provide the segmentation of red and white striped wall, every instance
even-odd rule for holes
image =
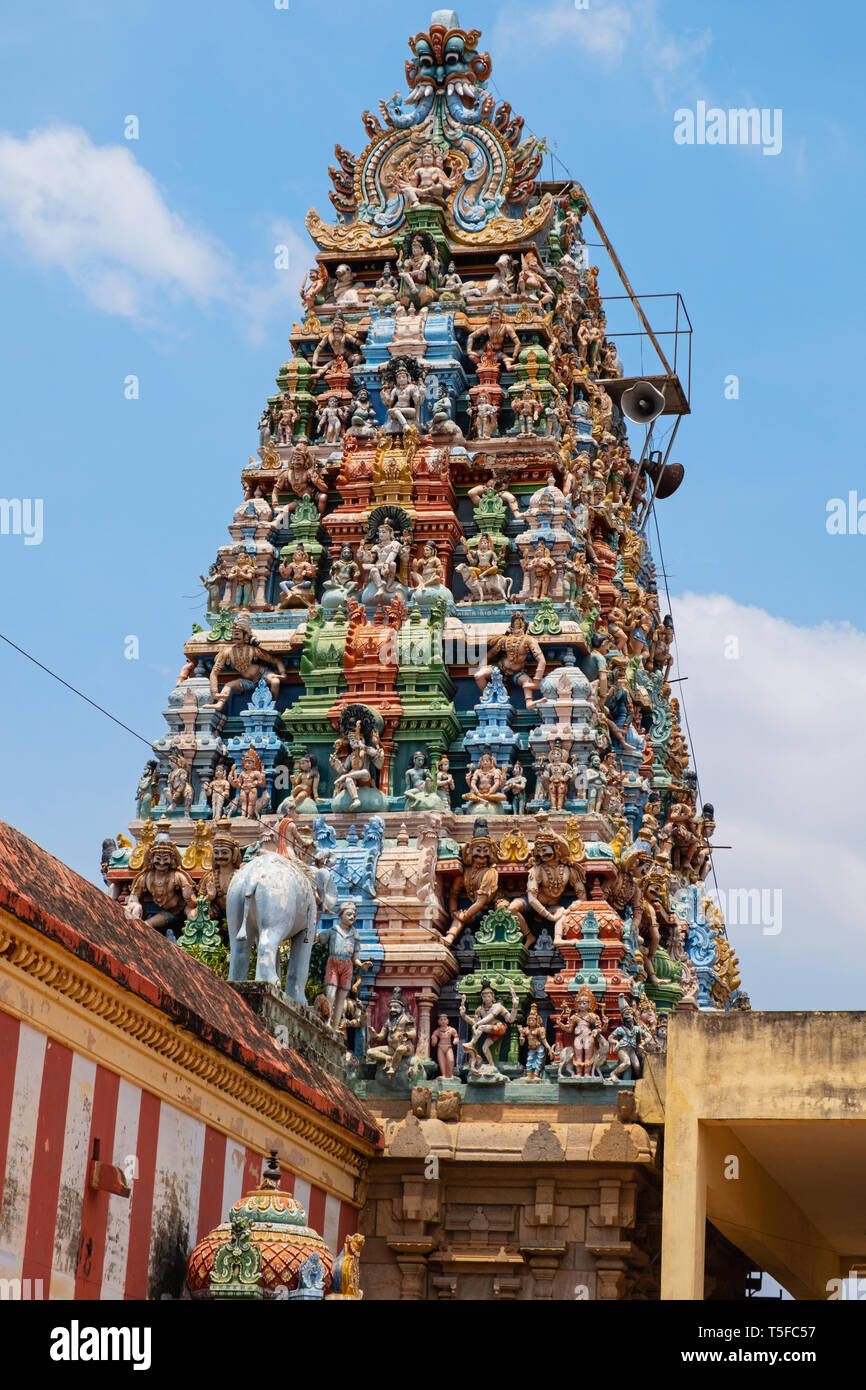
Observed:
[[[201,1237],[225,1219],[233,1202],[258,1184],[264,1161],[261,1155],[11,1016],[0,1011],[0,1279],[41,1280],[44,1296],[59,1299],[141,1299],[158,1295],[166,1264],[177,1266]],[[357,1211],[333,1195],[284,1170],[282,1187],[293,1192],[307,1213],[308,1222],[335,1252],[357,1227]],[[122,1167],[128,1156],[137,1156],[137,1174],[130,1199],[89,1188],[87,1171],[98,1139],[100,1161]]]

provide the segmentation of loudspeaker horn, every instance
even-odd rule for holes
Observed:
[[[650,425],[664,410],[665,398],[650,382],[639,381],[622,393],[620,404],[621,412],[633,422]]]

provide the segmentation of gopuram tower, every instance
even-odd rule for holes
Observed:
[[[645,533],[650,511],[682,475],[646,438],[655,416],[687,413],[686,391],[668,361],[650,382],[624,375],[584,236],[588,217],[611,247],[580,184],[542,181],[543,146],[488,88],[492,59],[448,9],[408,42],[407,92],[364,112],[361,153],[335,146],[331,215],[306,217],[317,256],[302,289],[303,315],[263,410],[227,534],[205,576],[207,615],[194,629],[139,791],[131,845],[105,849],[105,877],[127,909],[225,972],[232,876],[273,853],[331,872],[333,893],[318,896],[321,929],[328,933],[351,898],[357,949],[341,971],[314,948],[304,995],[320,1019],[339,996],[346,1076],[368,1106],[398,1128],[369,1172],[362,1271],[367,1298],[653,1298],[661,1190],[654,1137],[634,1121],[634,1090],[649,1057],[662,1058],[670,1013],[738,1006],[736,960],[704,884],[711,869],[713,806],[700,804],[671,679],[673,630]]]

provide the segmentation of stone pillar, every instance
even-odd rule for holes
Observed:
[[[423,1301],[426,1297],[427,1273],[427,1265],[426,1256],[419,1254],[398,1254],[396,1260],[401,1278],[401,1286],[400,1301]]]
[[[435,1005],[438,996],[429,988],[423,988],[418,990],[415,997],[418,1009],[416,1053],[420,1058],[429,1058],[430,1054],[431,1019],[433,1006]]]

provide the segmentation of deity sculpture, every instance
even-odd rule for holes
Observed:
[[[483,342],[487,343],[487,351],[492,353],[506,371],[513,370],[514,361],[521,349],[520,339],[498,305],[493,305],[488,314],[486,323],[471,333],[467,341],[466,349],[467,355],[476,366],[482,357],[477,345]],[[507,351],[506,344],[511,345],[511,353]]]
[[[279,609],[297,606],[312,607],[316,602],[314,584],[317,572],[316,564],[307,553],[303,543],[298,543],[294,551],[279,564],[279,573],[282,577],[279,587],[281,596],[278,605]]]
[[[316,377],[320,378],[328,371],[329,363],[319,364],[326,351],[331,354],[333,363],[343,359],[342,366],[361,359],[363,349],[361,341],[348,331],[344,317],[341,313],[337,313],[323,333],[313,353],[311,361]]]
[[[363,787],[376,788],[376,773],[383,767],[385,752],[381,747],[378,731],[372,729],[367,742],[361,720],[357,720],[352,730],[338,738],[330,758],[330,764],[336,776],[333,786],[332,807],[344,792],[350,797],[349,811],[359,810],[362,805],[357,791]]]
[[[324,404],[317,410],[317,428],[326,444],[336,444],[341,440],[348,413],[348,408],[340,404],[339,397],[332,395],[326,398]]]
[[[242,862],[243,854],[241,846],[231,833],[231,823],[227,820],[219,820],[215,825],[211,846],[212,867],[204,872],[198,886],[198,894],[209,903],[212,917],[219,923],[226,917],[226,895],[232,878]]]
[[[516,758],[507,771],[507,780],[503,783],[502,790],[506,796],[510,794],[512,815],[524,815],[526,808],[526,800],[527,780],[519,760]]]
[[[446,755],[442,755],[437,761],[435,771],[435,788],[445,809],[451,810],[451,797],[455,789],[455,784],[453,776],[450,771],[450,760]]]
[[[446,382],[440,381],[438,388],[438,393],[434,403],[429,429],[431,436],[461,436],[462,432],[453,417],[453,406]]]
[[[428,765],[426,753],[422,750],[417,750],[413,753],[411,763],[405,775],[405,810],[410,811],[437,811],[441,809],[441,799],[434,787],[433,779]]]
[[[603,1034],[604,1023],[593,993],[587,986],[583,986],[577,995],[575,1010],[562,1027],[564,1032],[571,1037],[572,1071],[581,1077],[601,1076],[600,1066],[604,1056],[605,1041]]]
[[[378,428],[377,418],[366,388],[361,386],[352,405],[348,432],[350,436],[369,439],[374,438]]]
[[[545,1054],[552,1061],[553,1051],[547,1039],[545,1025],[538,1011],[537,1003],[533,1002],[528,1013],[525,1025],[521,1026],[519,1030],[520,1042],[526,1044],[527,1050],[524,1066],[524,1079],[528,1081],[543,1081],[543,1073]]]
[[[316,300],[324,290],[328,282],[328,272],[326,266],[319,264],[307,272],[301,285],[300,298],[308,314],[313,314]]]
[[[507,775],[497,764],[492,752],[488,749],[482,752],[476,765],[469,770],[467,777],[468,791],[463,795],[463,800],[470,803],[470,807],[481,809],[487,806],[494,807],[499,803],[504,803],[507,799],[503,790]]]
[[[328,497],[328,488],[321,474],[318,462],[310,451],[310,447],[306,440],[300,438],[295,444],[287,469],[288,480],[297,500],[309,495],[321,515],[325,513]],[[286,504],[285,511],[286,517],[298,507],[298,500]]]
[[[347,605],[350,598],[354,597],[359,589],[360,569],[354,559],[351,546],[347,543],[341,547],[339,559],[333,562],[329,576],[322,585],[322,606],[326,609]]]
[[[189,769],[183,756],[176,754],[170,757],[171,769],[166,780],[166,799],[169,809],[173,809],[179,806],[183,807],[184,814],[188,816],[193,799],[194,791],[189,775]]]
[[[571,846],[564,838],[549,829],[543,816],[538,816],[539,827],[535,835],[526,886],[526,898],[510,903],[510,911],[522,918],[528,907],[545,921],[556,924],[565,913],[566,909],[561,900],[567,892],[581,898],[585,891],[585,880],[583,867],[573,861]]]
[[[621,995],[619,1001],[621,1024],[611,1032],[608,1040],[612,1049],[616,1054],[616,1064],[610,1074],[603,1079],[609,1085],[622,1078],[627,1070],[631,1069],[632,1079],[637,1080],[642,1076],[642,1046],[644,1039],[644,1032],[640,1025],[636,1022],[633,1011]]]
[[[449,1022],[448,1016],[442,1012],[438,1017],[436,1030],[432,1034],[430,1040],[431,1046],[436,1049],[436,1056],[440,1076],[444,1079],[452,1079],[454,1072],[454,1047],[458,1040],[458,1032]]]
[[[256,570],[254,558],[244,549],[240,549],[227,574],[227,578],[233,586],[233,600],[234,606],[240,609],[248,607],[253,598]]]
[[[549,596],[551,581],[558,567],[548,547],[543,541],[539,542],[522,556],[521,563],[524,573],[529,575],[531,586],[530,601],[537,602]]]
[[[158,765],[156,760],[150,759],[145,765],[141,776],[138,782],[136,798],[136,818],[140,820],[146,820],[150,818],[152,808],[159,800],[159,786]]]
[[[491,491],[508,507],[514,517],[519,519],[521,515],[519,504],[513,493],[508,489],[505,477],[501,472],[495,458],[489,468],[489,478],[485,483],[474,485],[468,492],[468,497],[477,509],[486,492]]]
[[[334,302],[342,309],[364,309],[370,292],[363,284],[355,281],[354,275],[350,267],[345,263],[337,266],[334,272],[335,285],[333,293]]]
[[[390,374],[386,366],[380,397],[387,408],[387,419],[384,428],[386,433],[404,435],[411,429],[419,427],[425,394],[421,379],[423,372],[420,365],[413,359],[398,358],[390,365],[394,371]],[[407,364],[414,363],[414,369]]]
[[[251,746],[243,755],[240,770],[234,764],[230,770],[229,779],[232,786],[237,790],[239,814],[250,819],[258,819],[259,804],[267,779],[258,754]]]
[[[519,1006],[518,999],[512,983],[508,981],[512,1002],[510,1010],[500,1001],[489,980],[483,980],[481,992],[481,1001],[470,1022],[470,1036],[463,1048],[470,1058],[470,1072],[474,1074],[497,1071],[492,1052],[493,1043],[498,1043],[516,1019]],[[460,1016],[467,1019],[466,1001],[463,996],[460,1007]]]
[[[212,778],[204,784],[205,797],[211,802],[211,813],[212,819],[215,823],[221,820],[226,806],[231,796],[232,786],[227,774],[225,761],[220,760],[217,764]]]
[[[532,248],[521,257],[521,270],[518,276],[517,284],[518,292],[522,295],[536,299],[543,307],[553,303],[554,294],[546,278],[543,266],[536,250]]]
[[[436,146],[429,144],[421,149],[395,181],[407,207],[414,208],[432,203],[441,203],[458,184],[461,176],[459,170],[450,175],[445,172],[443,155]],[[413,242],[413,254],[415,244],[416,238]]]
[[[437,589],[443,586],[445,576],[444,567],[440,559],[435,544],[427,541],[423,547],[422,558],[413,562],[410,574],[410,584],[418,592],[422,592],[428,589]]]
[[[498,847],[489,835],[486,818],[477,818],[474,825],[472,838],[460,848],[462,870],[453,882],[449,899],[450,927],[444,939],[447,945],[452,943],[467,923],[486,911],[494,904],[499,889],[499,876],[496,866],[498,859]],[[462,894],[470,899],[470,907],[459,910],[459,901]]]
[[[145,852],[142,870],[133,881],[124,911],[129,920],[143,920],[164,934],[182,926],[184,920],[195,916],[197,908],[197,893],[192,878],[181,866],[180,852],[166,833],[159,833]]]
[[[317,940],[328,947],[328,955],[324,978],[325,992],[329,1005],[329,1024],[335,1030],[339,1030],[342,1025],[344,1006],[352,987],[353,975],[357,969],[370,966],[371,962],[360,961],[361,939],[355,924],[357,919],[357,903],[352,899],[345,899],[339,906],[336,919],[330,927],[317,932]]]
[[[395,1075],[403,1059],[408,1061],[414,1057],[417,1035],[416,1023],[404,1002],[401,987],[396,987],[392,992],[387,1015],[380,1030],[369,1035],[374,1045],[367,1048],[366,1061],[374,1063],[382,1063],[386,1074]]]
[[[481,391],[474,401],[470,409],[473,422],[473,431],[474,437],[480,440],[488,440],[494,437],[498,429],[499,411],[497,407],[491,403],[486,392]]]
[[[210,671],[210,686],[215,708],[221,711],[234,692],[252,693],[260,679],[264,679],[272,696],[276,698],[280,687],[288,678],[285,666],[281,659],[269,653],[252,633],[248,613],[237,614],[232,624],[230,642],[221,645]],[[227,666],[237,673],[236,678],[219,687],[219,675]]]
[[[475,673],[475,680],[483,694],[492,675],[494,664],[498,664],[504,675],[514,678],[523,691],[527,709],[535,707],[532,692],[539,688],[546,668],[546,661],[541,647],[529,630],[529,625],[521,613],[514,613],[510,621],[508,631],[502,636],[495,638],[487,649],[488,663]],[[526,668],[531,659],[536,663],[534,674],[530,675]]]
[[[543,408],[530,385],[523,387],[522,393],[514,398],[513,406],[518,436],[530,436],[535,434],[535,427]]]

